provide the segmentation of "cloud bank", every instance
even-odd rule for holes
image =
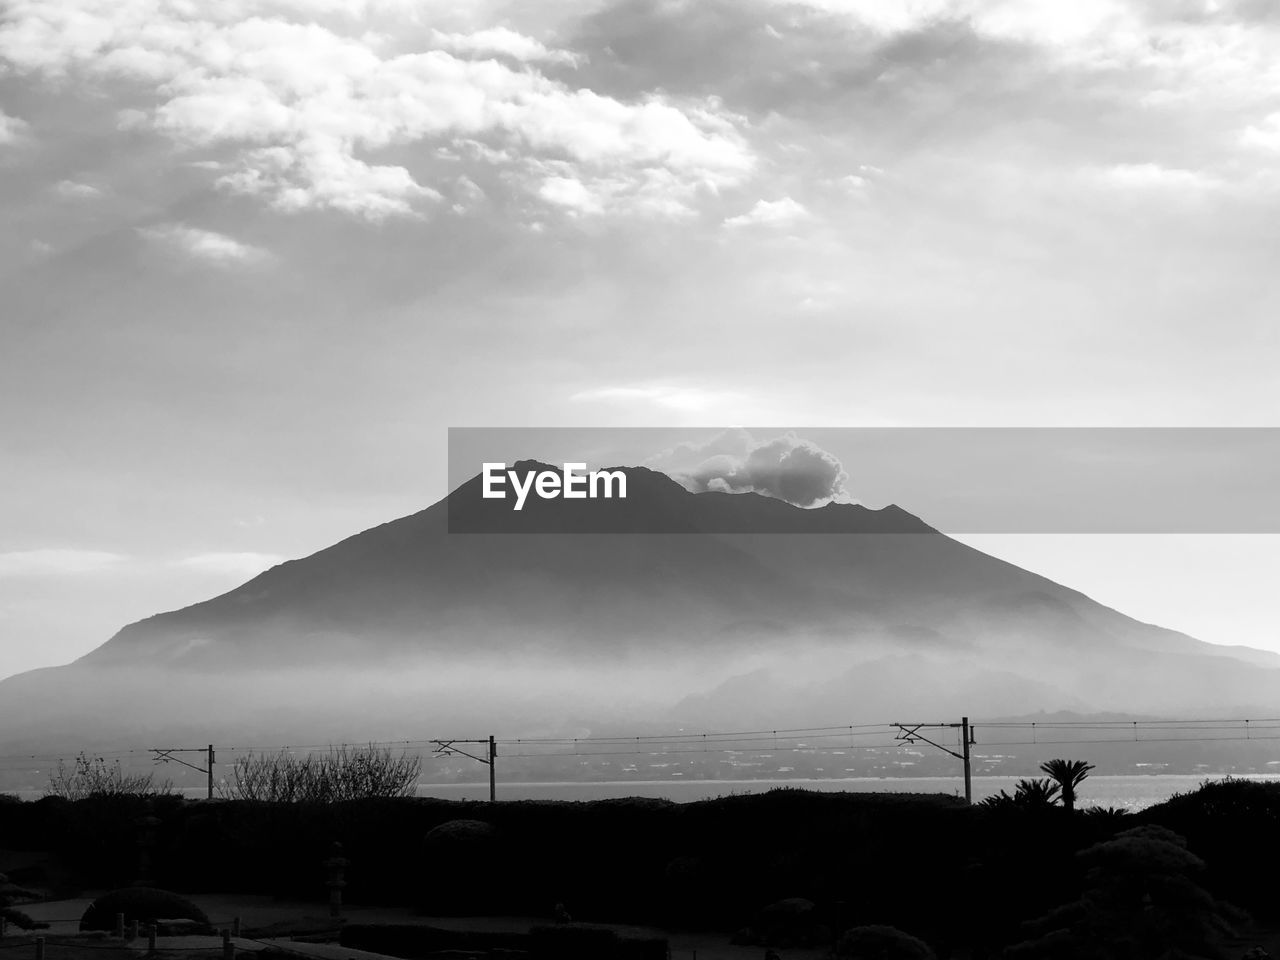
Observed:
[[[231,156],[230,168],[215,181],[226,191],[260,198],[281,211],[330,209],[373,220],[418,214],[442,198],[431,182],[436,149],[463,150],[498,167],[536,198],[552,180],[550,201],[572,195],[565,183],[573,180],[594,202],[573,204],[579,212],[604,212],[618,207],[658,214],[680,212],[699,189],[714,190],[743,179],[754,161],[734,122],[713,98],[672,98],[654,93],[626,101],[540,73],[540,66],[571,66],[578,58],[501,26],[467,34],[398,30],[395,37],[418,35],[418,49],[399,50],[390,35],[375,32],[357,16],[335,18],[326,6],[264,1],[195,6],[172,0],[24,0],[13,5],[0,32],[0,63],[19,75],[61,81],[68,77],[100,91],[125,84],[142,105],[121,111],[124,127],[154,129],[183,148]],[[392,159],[382,152],[404,147]]]

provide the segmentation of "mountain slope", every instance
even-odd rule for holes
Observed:
[[[874,711],[922,700],[975,715],[1043,709],[1166,710],[1272,704],[1280,692],[1280,673],[1256,650],[1240,654],[1131,619],[1061,585],[958,543],[896,506],[877,510],[848,504],[805,510],[756,494],[690,493],[659,472],[627,467],[628,497],[614,500],[528,500],[523,511],[481,496],[478,477],[428,509],[348,538],[311,556],[279,565],[220,597],[131,624],[71,667],[35,672],[0,683],[0,723],[63,722],[77,698],[85,717],[113,701],[135,727],[149,722],[138,679],[145,673],[172,694],[193,724],[199,712],[225,717],[227,702],[204,692],[235,687],[240,718],[316,713],[318,699],[349,706],[362,723],[397,710],[420,721],[428,708],[454,722],[470,710],[506,715],[514,725],[606,709],[659,719],[680,702],[682,715],[727,723],[790,719],[830,723],[832,711]],[[786,696],[765,696],[725,680],[756,670],[754,683]],[[268,676],[292,678],[249,695]],[[201,689],[184,702],[176,690]],[[518,472],[546,468],[523,461]]]

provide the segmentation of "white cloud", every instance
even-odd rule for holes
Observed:
[[[756,225],[785,225],[812,218],[810,212],[801,204],[790,197],[784,197],[775,201],[758,200],[748,213],[726,219],[725,226],[732,228],[738,228]]]
[[[251,577],[283,562],[285,558],[273,554],[253,552],[208,552],[186,557],[176,562],[179,567],[209,574],[232,576]]]
[[[570,396],[570,400],[576,402],[601,402],[627,404],[641,403],[650,404],[667,409],[689,412],[699,412],[718,406],[733,404],[743,399],[741,394],[729,391],[717,391],[694,387],[683,387],[667,385],[638,385],[605,387],[581,391]]]
[[[0,109],[0,145],[6,145],[18,142],[27,128],[26,122],[19,118],[9,115]]]
[[[1118,164],[1095,171],[1095,175],[1106,185],[1127,190],[1152,190],[1189,192],[1206,190],[1221,185],[1216,177],[1197,171],[1166,167],[1152,163]]]
[[[98,188],[90,184],[69,180],[63,180],[54,185],[54,191],[59,197],[70,200],[94,198],[100,196],[102,191]]]
[[[0,576],[11,577],[29,575],[72,574],[89,574],[116,568],[128,558],[123,555],[105,551],[59,548],[46,548],[33,550],[0,553]]]
[[[599,213],[603,209],[601,199],[579,180],[573,177],[553,176],[545,179],[539,189],[539,195],[548,202],[576,213],[590,214]]]
[[[532,193],[541,195],[546,177],[538,161],[559,160],[600,199],[599,211],[656,212],[687,201],[701,187],[716,188],[743,180],[754,160],[732,117],[713,99],[681,101],[658,95],[629,102],[563,84],[538,72],[537,62],[564,62],[567,55],[503,27],[467,34],[435,33],[440,48],[391,53],[388,38],[356,23],[321,23],[318,7],[307,18],[301,6],[243,0],[197,8],[175,0],[23,0],[0,30],[0,60],[19,73],[91,83],[128,80],[152,92],[158,104],[143,115],[122,110],[119,125],[132,128],[144,122],[189,148],[232,147],[235,162],[216,182],[229,191],[260,196],[280,210],[333,209],[374,220],[411,214],[441,194],[407,166],[377,157],[386,148],[425,141],[439,147],[482,142],[491,162],[505,163]],[[482,51],[500,52],[517,63],[461,56]]]
[[[151,227],[139,228],[139,232],[146,240],[168,251],[176,251],[193,259],[224,265],[257,263],[269,258],[267,251],[241,242],[222,234],[177,223],[170,223]]]
[[[1280,112],[1276,112],[1267,116],[1260,124],[1248,126],[1240,135],[1240,141],[1243,146],[1261,148],[1268,151],[1280,152]]]
[[[467,34],[457,33],[446,33],[432,29],[431,34],[433,44],[438,48],[462,55],[475,54],[501,54],[523,62],[556,62],[576,66],[581,59],[569,51],[549,49],[542,42],[500,26]]]
[[[698,185],[683,183],[669,171],[654,169],[623,176],[582,177],[571,163],[547,163],[540,166],[544,169],[558,172],[542,180],[538,193],[543,200],[575,216],[608,213],[633,214],[655,218],[677,219],[689,216],[692,212],[690,201],[698,190]]]

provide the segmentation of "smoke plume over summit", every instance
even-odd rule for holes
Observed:
[[[754,492],[774,497],[802,507],[808,507],[828,502],[852,500],[846,488],[849,477],[838,458],[815,444],[790,433],[759,442],[745,429],[726,430],[704,444],[682,443],[650,459],[646,465],[664,471],[692,493],[713,491],[735,493]]]

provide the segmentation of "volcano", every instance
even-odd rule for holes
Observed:
[[[628,466],[626,498],[579,500],[530,498],[519,512],[507,501],[484,498],[478,475],[426,510],[357,534],[305,558],[282,563],[219,597],[132,623],[76,663],[19,675],[0,683],[0,729],[8,742],[28,744],[53,731],[91,730],[107,737],[189,729],[204,738],[217,731],[353,729],[370,738],[430,723],[462,724],[477,714],[514,732],[600,717],[733,725],[871,720],[914,709],[982,715],[1063,709],[1168,713],[1260,709],[1280,696],[1280,656],[1211,644],[1127,617],[1069,588],[954,541],[898,506],[832,504],[807,510],[755,493],[691,493],[662,473]],[[523,460],[516,472],[554,469]]]

